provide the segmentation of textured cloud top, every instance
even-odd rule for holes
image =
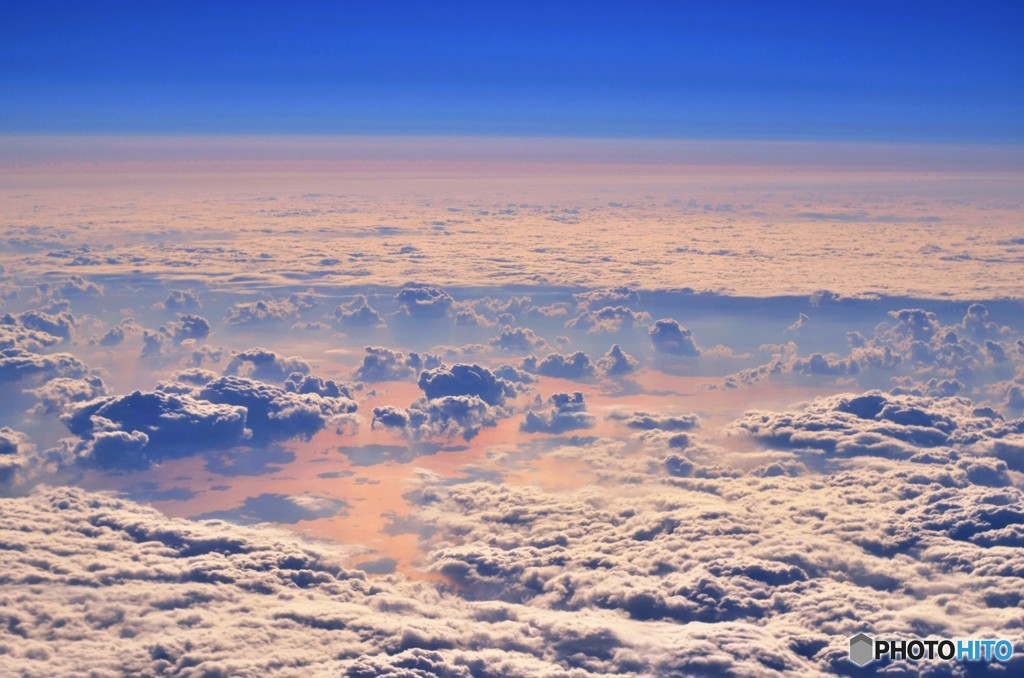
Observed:
[[[454,305],[450,287],[509,285],[536,287],[691,289],[749,296],[806,295],[824,287],[838,293],[976,299],[1021,295],[1020,159],[1008,148],[1006,163],[968,165],[971,149],[903,149],[903,159],[893,149],[854,149],[856,159],[830,164],[821,149],[751,144],[726,151],[744,165],[726,164],[708,148],[636,142],[644,160],[625,164],[613,154],[544,155],[519,157],[515,148],[504,148],[504,162],[484,156],[487,140],[451,142],[452,152],[427,143],[407,152],[385,142],[370,161],[365,147],[331,151],[332,140],[320,141],[329,163],[296,151],[294,158],[273,153],[248,159],[236,140],[232,159],[205,160],[226,142],[213,139],[194,145],[192,162],[164,147],[130,162],[82,165],[62,156],[61,172],[49,172],[53,165],[0,156],[6,223],[0,227],[0,264],[12,275],[60,274],[42,293],[85,298],[102,291],[102,280],[148,275],[169,284],[164,303],[186,313],[197,308],[188,288],[197,281],[251,291],[290,285],[349,287],[364,295],[374,284],[394,287],[406,317],[423,319],[458,313],[469,322],[473,314]],[[257,296],[233,301],[226,318],[237,327],[294,323],[303,303],[302,298]],[[637,321],[622,301],[611,297],[565,319],[596,332]],[[383,321],[358,295],[338,305],[334,321],[343,328],[372,327]],[[91,164],[102,154],[104,143],[95,140]],[[294,140],[295,150],[317,141]],[[190,177],[204,174],[201,187]]]
[[[846,640],[860,632],[896,638],[1008,638],[1017,648],[1006,675],[1024,673],[1024,316],[1020,206],[1013,171],[962,176],[948,165],[927,176],[904,169],[691,166],[684,163],[488,163],[440,158],[317,166],[229,162],[204,175],[188,160],[175,171],[160,162],[129,178],[120,166],[17,168],[0,190],[7,220],[0,228],[0,673],[7,675],[144,675],[557,676],[852,675]],[[968,675],[983,666],[899,659],[874,666],[897,675]]]

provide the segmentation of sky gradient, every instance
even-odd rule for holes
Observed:
[[[861,2],[507,3],[287,2],[9,2],[0,7],[0,675],[265,676],[551,677],[676,676],[982,675],[986,666],[904,656],[857,670],[850,638],[1004,640],[1014,651],[990,672],[1024,676],[1024,102],[1021,3]]]
[[[273,3],[78,3],[6,3],[0,13],[0,133],[492,135],[1020,143],[1024,140],[1024,62],[1019,44],[1024,8],[1017,2],[779,3],[558,3],[303,3],[286,7]]]

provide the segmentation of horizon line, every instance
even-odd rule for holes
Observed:
[[[232,134],[228,135],[162,134],[0,134],[0,168],[17,171],[33,167],[95,165],[197,166],[254,165],[389,165],[431,163],[437,165],[536,165],[767,168],[784,168],[838,171],[955,172],[1024,172],[1024,144],[833,141],[742,139],[459,135]]]

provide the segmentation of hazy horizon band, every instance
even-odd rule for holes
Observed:
[[[965,172],[1002,173],[1024,172],[1024,144],[841,142],[758,140],[661,139],[609,137],[316,135],[72,135],[54,134],[38,135],[0,134],[0,168],[9,171],[43,164],[89,164],[134,162],[157,163],[264,162],[317,163],[392,162],[484,163],[491,165],[527,163],[717,167],[784,168],[825,171]]]

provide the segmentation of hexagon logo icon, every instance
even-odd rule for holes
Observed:
[[[859,666],[864,666],[874,659],[874,642],[871,637],[863,633],[859,633],[849,639],[849,660]]]

